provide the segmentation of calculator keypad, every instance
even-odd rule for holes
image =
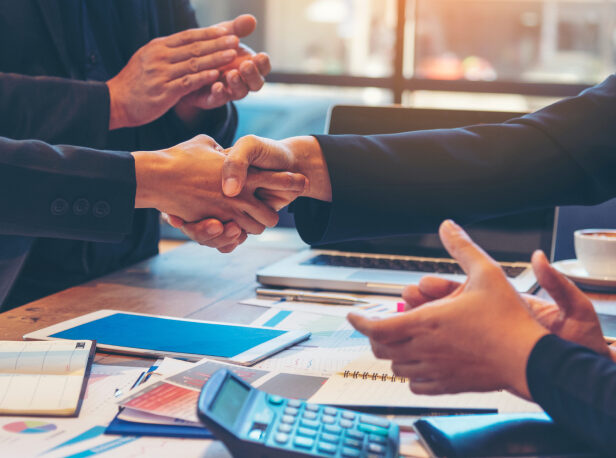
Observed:
[[[358,414],[331,407],[325,407],[296,400],[285,400],[281,403],[277,403],[277,397],[270,396],[267,401],[276,406],[281,415],[274,429],[273,444],[286,449],[293,448],[300,452],[324,456],[332,456],[350,458],[365,456],[376,457],[397,456],[397,451],[391,451],[388,455],[388,438],[392,425],[389,421],[375,416]]]

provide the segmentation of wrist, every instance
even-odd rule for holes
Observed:
[[[516,325],[512,332],[501,336],[502,342],[505,343],[505,351],[498,358],[498,363],[497,368],[503,376],[505,380],[504,386],[511,392],[528,400],[532,400],[532,396],[528,385],[527,372],[527,365],[532,352],[540,339],[549,334],[549,331],[531,318],[528,324],[522,326]]]
[[[163,167],[164,155],[156,152],[139,151],[131,153],[134,159],[135,165],[136,188],[135,201],[135,208],[156,208],[160,210],[165,206],[161,204],[160,181],[160,171]]]
[[[308,178],[308,187],[302,196],[312,198],[328,202],[332,202],[332,190],[328,167],[321,147],[317,139],[312,136],[304,136],[302,137],[296,137],[281,141],[289,148],[292,153],[295,163],[293,172],[302,174]]]
[[[130,127],[127,121],[126,112],[120,102],[120,97],[117,89],[112,79],[107,82],[106,83],[109,93],[110,106],[109,113],[109,130],[114,130],[126,127]]]

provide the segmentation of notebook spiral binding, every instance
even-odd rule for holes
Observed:
[[[357,379],[379,381],[388,382],[395,382],[406,383],[408,378],[404,377],[399,377],[394,375],[390,375],[385,373],[367,372],[345,370],[343,374],[343,378],[350,378]]]

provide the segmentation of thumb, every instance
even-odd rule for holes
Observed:
[[[186,222],[177,216],[168,214],[163,212],[161,215],[164,220],[165,221],[172,227],[177,228],[181,228],[185,223]]]
[[[545,255],[542,251],[537,251],[533,254],[531,262],[534,272],[541,287],[545,289],[554,300],[562,311],[569,317],[582,316],[588,316],[589,313],[594,314],[594,308],[591,302],[581,290],[580,290],[568,279],[551,266]]]
[[[245,185],[248,171],[255,155],[254,149],[257,145],[248,137],[244,137],[237,141],[235,145],[227,151],[227,156],[223,164],[222,171],[222,181],[223,193],[229,197],[235,197],[241,192]]]
[[[235,19],[219,23],[217,26],[226,29],[227,33],[236,35],[240,38],[245,37],[253,33],[256,28],[257,22],[256,18],[252,15],[248,14],[244,14],[235,18]]]
[[[497,265],[494,260],[477,245],[473,242],[465,231],[450,219],[441,224],[439,231],[439,235],[443,244],[450,255],[457,260],[464,271],[469,277],[474,274],[479,276],[487,266],[493,267]]]

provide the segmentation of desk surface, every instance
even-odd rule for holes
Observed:
[[[294,230],[270,230],[260,237],[251,239],[232,254],[224,255],[214,250],[189,243],[171,251],[115,273],[0,314],[0,340],[21,340],[23,335],[41,328],[103,308],[155,314],[248,324],[264,312],[262,308],[238,304],[238,301],[253,296],[256,285],[255,271],[305,247]],[[98,363],[143,366],[149,366],[151,360],[100,354],[96,357]],[[598,310],[603,313],[616,314],[616,294],[589,294]],[[221,444],[217,444],[208,450],[208,456],[228,456]]]

